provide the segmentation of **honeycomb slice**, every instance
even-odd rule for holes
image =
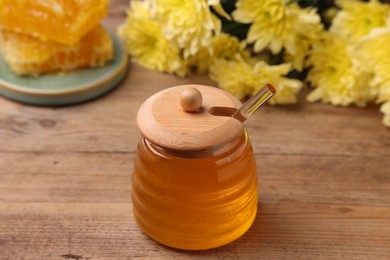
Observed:
[[[30,34],[44,41],[50,40],[69,45],[73,45],[77,43],[83,35],[99,24],[99,21],[106,16],[109,0],[0,0],[0,26],[8,30]]]
[[[5,30],[0,30],[0,51],[11,68],[16,74],[23,75],[31,75],[36,76],[43,73],[55,71],[66,71],[89,66],[93,67],[102,66],[113,57],[113,44],[111,38],[108,33],[99,25],[83,36],[77,44],[73,46],[69,46],[50,41],[44,42],[25,34],[12,32]]]

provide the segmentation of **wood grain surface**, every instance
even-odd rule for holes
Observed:
[[[194,112],[186,112],[180,105],[180,96],[183,91],[187,89],[189,85],[181,85],[161,91],[149,98],[142,104],[137,115],[137,125],[141,134],[150,141],[156,144],[170,149],[181,150],[202,150],[220,146],[225,143],[237,138],[244,131],[244,125],[238,120],[230,116],[216,116],[208,111],[216,107],[236,110],[241,107],[240,101],[231,95],[216,88],[203,85],[190,85],[193,89],[198,90],[201,100],[203,94],[203,104],[200,102],[201,110]]]
[[[80,105],[57,108],[26,106],[0,97],[0,259],[248,259],[390,259],[390,130],[382,125],[378,105],[363,109],[354,107],[343,108],[320,104],[309,104],[303,101],[307,91],[302,92],[299,103],[291,106],[265,106],[246,123],[255,150],[259,180],[259,210],[254,225],[243,237],[225,247],[199,252],[174,250],[158,244],[146,237],[138,227],[132,215],[131,188],[132,165],[140,134],[136,127],[136,112],[143,101],[152,94],[167,87],[184,84],[216,85],[205,76],[198,75],[182,78],[150,71],[132,64],[127,77],[117,89],[102,98]],[[103,22],[112,31],[124,20],[128,1],[112,1],[109,18]]]

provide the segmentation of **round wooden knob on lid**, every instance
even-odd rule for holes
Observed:
[[[195,112],[199,110],[202,104],[203,100],[203,98],[201,92],[197,89],[193,87],[189,87],[184,89],[181,93],[180,98],[180,104],[184,111],[189,112]]]
[[[155,94],[146,100],[141,106],[137,115],[137,124],[143,136],[150,141],[158,145],[169,149],[195,151],[202,150],[221,145],[232,140],[240,135],[244,128],[243,124],[236,119],[230,116],[217,116],[210,113],[210,108],[215,107],[228,107],[237,109],[241,106],[241,102],[225,91],[212,87],[201,85],[184,85],[166,89]]]

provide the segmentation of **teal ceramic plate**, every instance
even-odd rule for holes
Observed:
[[[74,104],[90,100],[100,96],[106,93],[115,87],[125,77],[127,70],[127,62],[128,58],[120,41],[116,36],[112,35],[114,50],[114,59],[103,67],[82,69],[64,73],[58,73],[47,74],[36,77],[26,77],[18,76],[11,71],[4,59],[0,55],[0,95],[16,101],[34,105],[51,106],[58,106]]]

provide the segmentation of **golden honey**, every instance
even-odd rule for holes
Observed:
[[[19,75],[31,75],[36,76],[43,73],[58,71],[67,71],[87,67],[97,67],[102,66],[112,59],[113,55],[113,44],[110,36],[99,24],[80,39],[80,40],[75,46],[69,46],[51,41],[42,41],[29,35],[0,29],[0,53],[2,54],[12,70]]]
[[[0,0],[0,26],[8,30],[31,35],[38,38],[43,41],[52,41],[67,45],[75,45],[80,39],[84,35],[93,28],[98,25],[100,20],[106,16],[109,0],[103,0],[36,0],[32,1],[20,0]]]
[[[134,215],[137,221],[146,234],[158,242],[171,247],[182,249],[199,250],[212,248],[224,245],[238,238],[247,231],[255,219],[258,199],[256,167],[252,147],[245,129],[236,139],[220,147],[201,152],[193,151],[179,151],[167,150],[142,138],[139,144],[134,166],[132,195]]]

